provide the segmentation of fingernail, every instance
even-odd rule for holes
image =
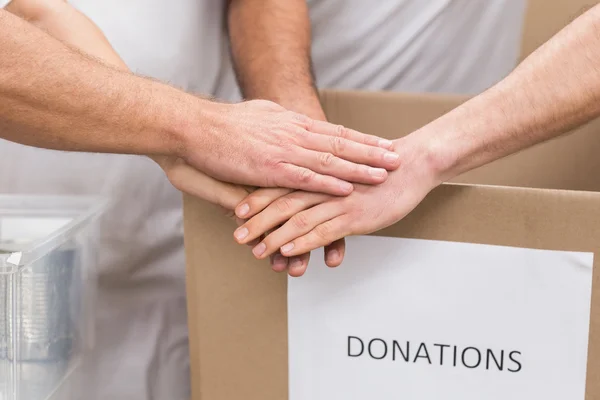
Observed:
[[[247,215],[250,209],[249,205],[247,204],[243,204],[238,208],[238,212],[237,213],[238,217],[243,217]]]
[[[399,154],[391,152],[389,152],[384,155],[384,161],[389,162],[387,163],[392,163],[396,162],[399,158],[400,157]]]
[[[339,186],[341,190],[345,193],[350,193],[352,192],[354,188],[352,184],[347,182],[341,182]]]
[[[291,251],[294,247],[294,243],[288,243],[280,248],[280,250],[282,253],[286,253]]]
[[[379,146],[380,147],[388,149],[392,147],[393,143],[392,141],[384,139],[381,139],[378,144]]]
[[[263,243],[261,243],[254,247],[252,251],[253,253],[256,257],[260,257],[266,250],[266,245]]]
[[[333,250],[328,253],[328,259],[331,261],[333,261],[339,258],[340,254],[338,250]]]
[[[276,254],[273,259],[273,267],[278,268],[279,268],[283,267],[287,265],[287,261],[286,258],[279,254]]]
[[[303,264],[302,259],[298,258],[293,258],[290,264],[290,270],[296,270],[302,268]]]
[[[247,228],[240,228],[236,230],[234,234],[235,238],[239,240],[242,240],[248,236],[249,232]]]
[[[381,178],[386,176],[386,170],[378,168],[369,168],[369,171],[368,171],[371,176]]]

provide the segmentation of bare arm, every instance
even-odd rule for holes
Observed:
[[[5,9],[44,30],[53,37],[96,58],[100,61],[124,71],[129,71],[127,66],[110,44],[100,29],[88,18],[64,0],[45,0],[40,2],[28,0],[14,0],[5,7]],[[230,212],[248,192],[245,188],[228,183],[222,182],[208,176],[186,164],[176,157],[168,156],[149,156],[161,166],[175,187],[184,192],[222,206],[226,211]]]
[[[70,48],[8,12],[0,9],[0,131],[6,139],[24,144],[61,150],[147,154],[176,153],[183,142],[178,135],[177,120],[183,117],[179,107],[184,110],[190,106],[188,95],[168,86],[110,68]]]
[[[427,146],[433,166],[441,181],[445,181],[464,172],[538,143],[555,137],[600,115],[600,6],[596,6],[577,19],[530,56],[505,79],[492,88],[406,138],[418,142],[422,142]]]
[[[245,97],[268,99],[296,112],[304,114],[316,119],[325,119],[314,83],[311,65],[311,34],[306,0],[229,0],[228,25],[236,73],[241,88]]]
[[[385,171],[378,170],[380,176],[374,176],[368,167],[354,164],[350,161],[381,167],[397,168],[399,159],[389,164],[384,158],[385,151],[381,149],[374,155],[365,156],[369,146],[379,146],[379,139],[355,132],[352,141],[331,138],[337,134],[335,127],[324,123],[316,124],[311,120],[268,102],[249,102],[237,105],[218,104],[192,96],[176,89],[105,65],[69,47],[7,11],[0,9],[0,130],[2,137],[20,143],[53,149],[66,150],[178,156],[196,168],[220,180],[249,185],[295,187],[343,195],[352,191],[352,185],[343,180],[376,183],[386,179]],[[349,145],[344,147],[345,154],[333,147],[340,140]]]

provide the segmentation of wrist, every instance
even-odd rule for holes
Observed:
[[[216,141],[220,140],[219,137],[222,133],[231,131],[231,124],[228,120],[231,114],[231,110],[236,104],[223,103],[193,96],[190,96],[191,100],[188,107],[180,108],[175,130],[178,144],[174,155],[197,167],[203,168],[205,159],[204,155],[208,154]]]
[[[215,126],[220,123],[220,114],[217,109],[219,105],[218,103],[182,92],[180,97],[175,101],[170,100],[172,105],[171,111],[163,121],[162,129],[168,143],[165,155],[174,156],[186,159],[192,149],[195,153],[202,152],[202,149],[198,149],[199,145],[207,144],[205,139],[209,131],[215,130]]]
[[[435,137],[429,137],[417,131],[409,135],[395,140],[393,148],[400,156],[402,161],[399,169],[413,168],[414,174],[419,176],[423,183],[432,189],[441,184],[453,178],[451,153],[446,152],[446,148],[440,139]]]

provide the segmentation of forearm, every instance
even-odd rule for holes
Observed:
[[[321,108],[311,69],[310,46],[311,41],[310,22],[305,0],[230,0],[228,16],[231,45],[238,81],[245,97],[266,99],[276,102],[289,109],[304,114],[316,119],[324,119],[324,114]]]
[[[411,135],[415,139],[425,142],[431,150],[430,159],[444,181],[462,173],[535,144],[557,136],[600,115],[600,6],[597,6],[575,21],[528,58],[504,80],[487,91]]]
[[[60,150],[146,154],[176,153],[182,144],[181,134],[185,125],[184,114],[198,111],[190,109],[197,104],[191,96],[163,84],[129,74],[107,66],[69,47],[28,23],[4,10],[0,10],[0,134],[3,138],[23,144]]]

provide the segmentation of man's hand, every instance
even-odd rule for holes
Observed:
[[[127,66],[112,47],[99,28],[90,20],[64,0],[13,0],[6,6],[6,10],[45,30],[52,36],[108,64],[124,71],[128,71]],[[203,199],[219,206],[224,213],[236,221],[240,225],[246,221],[236,217],[233,211],[236,205],[254,190],[251,188],[219,181],[195,169],[179,158],[170,156],[150,156],[162,169],[173,186],[184,193]],[[267,194],[276,189],[263,189]]]
[[[386,180],[386,172],[382,168],[397,169],[397,161],[388,161],[378,139],[325,124],[319,124],[267,102],[249,102],[236,105],[220,104],[193,96],[164,84],[109,67],[55,39],[5,10],[0,9],[0,129],[2,137],[23,144],[57,150],[176,156],[184,159],[193,167],[221,180],[255,186],[284,186],[347,196],[353,189],[349,181],[377,183]],[[361,163],[380,168],[371,169]]]
[[[204,120],[213,121],[209,124],[189,126],[181,157],[191,165],[222,181],[264,187],[281,187],[294,188],[337,195],[348,195],[353,189],[351,182],[374,184],[382,183],[387,177],[387,170],[395,170],[400,164],[396,154],[387,150],[391,146],[391,142],[325,122],[315,120],[288,110],[272,102],[263,100],[254,100],[236,104],[213,104],[200,115],[199,124]],[[207,152],[198,152],[199,148],[206,148]],[[198,136],[198,130],[205,132]]]
[[[367,234],[384,228],[400,220],[416,207],[421,200],[436,186],[442,182],[428,150],[410,136],[397,141],[395,147],[402,160],[401,168],[391,174],[386,182],[377,186],[358,185],[353,193],[346,197],[337,197],[321,194],[298,191],[281,196],[269,204],[259,190],[249,195],[236,209],[236,215],[251,219],[233,233],[239,243],[247,243],[259,237],[265,232],[283,223],[281,227],[270,234],[252,249],[255,257],[261,259],[279,250],[282,255],[290,257],[324,246],[342,237],[353,235]],[[289,272],[295,276],[301,276],[306,268]]]

